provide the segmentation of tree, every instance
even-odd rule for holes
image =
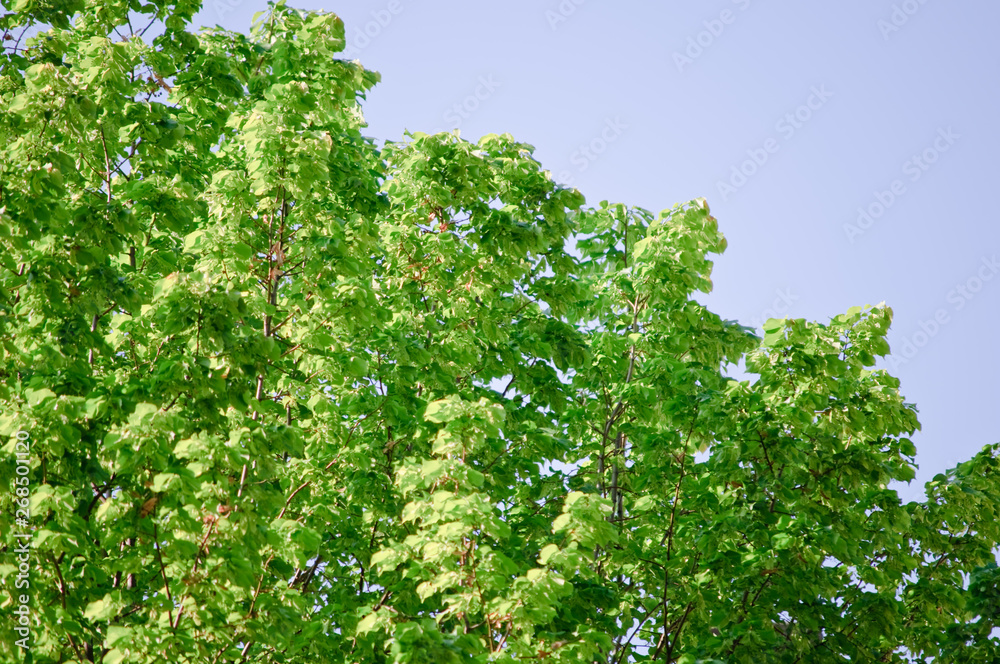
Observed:
[[[903,504],[888,484],[914,477],[916,411],[874,359],[888,353],[889,307],[854,308],[825,324],[771,319],[763,338],[709,311],[692,297],[710,289],[711,256],[726,245],[702,198],[655,214],[616,203],[587,207],[578,191],[557,185],[524,144],[499,134],[470,143],[453,134],[413,134],[380,147],[365,135],[360,103],[378,75],[341,58],[345,29],[337,16],[272,4],[246,36],[221,29],[187,32],[196,1],[19,0],[0,20],[5,36],[0,76],[0,341],[4,496],[0,649],[6,662],[406,662],[516,661],[813,662],[994,662],[1000,654],[993,630],[1000,614],[998,445],[929,482],[926,502]],[[742,359],[753,380],[732,380],[727,369]]]

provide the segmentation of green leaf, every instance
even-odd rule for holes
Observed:
[[[230,247],[235,255],[242,260],[249,260],[253,254],[252,248],[248,245],[244,243],[235,243]]]
[[[148,403],[141,403],[136,405],[136,406],[129,418],[129,424],[134,425],[140,425],[149,421],[159,409],[156,405]]]
[[[549,544],[542,548],[538,558],[538,562],[543,565],[546,565],[551,556],[559,552],[559,547],[553,544]]]
[[[90,620],[97,621],[104,621],[114,616],[117,612],[113,602],[107,596],[106,598],[89,603],[83,613],[84,617]]]
[[[102,664],[118,664],[127,661],[127,653],[117,648],[111,648],[104,656],[102,660]]]
[[[107,628],[107,635],[105,641],[105,646],[113,648],[119,644],[123,643],[127,644],[133,637],[133,628],[125,626],[118,626],[112,625]]]
[[[43,388],[36,390],[25,390],[25,396],[27,401],[30,406],[36,406],[48,399],[52,399],[56,397],[55,393],[48,389]]]
[[[359,636],[378,629],[384,629],[388,624],[384,614],[378,611],[375,611],[363,617],[359,622],[356,631]]]
[[[426,408],[424,414],[424,419],[429,422],[442,423],[448,422],[461,416],[463,411],[463,407],[461,399],[453,394],[448,397],[429,403]]]
[[[159,473],[153,477],[153,479],[151,488],[154,493],[161,493],[168,490],[179,479],[178,475],[171,473]]]

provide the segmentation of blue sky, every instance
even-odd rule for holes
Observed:
[[[844,0],[834,4],[726,0],[670,2],[387,0],[289,0],[291,6],[332,11],[344,18],[351,54],[383,77],[364,105],[371,137],[396,140],[406,131],[460,130],[467,139],[505,131],[536,147],[535,156],[562,182],[578,187],[592,204],[604,199],[659,210],[700,196],[707,198],[730,247],[716,262],[713,293],[700,299],[722,316],[756,326],[768,317],[802,317],[823,322],[852,306],[887,302],[896,313],[889,339],[894,355],[885,366],[901,379],[905,399],[918,405],[923,428],[915,437],[920,469],[912,485],[899,487],[903,498],[921,498],[923,482],[1000,438],[1000,344],[1000,229],[991,196],[999,176],[1000,44],[993,33],[1000,20],[1000,6],[980,0]],[[266,8],[264,0],[207,0],[195,23],[247,31],[253,14]]]

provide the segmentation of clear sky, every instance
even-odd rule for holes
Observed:
[[[886,301],[896,313],[889,339],[894,357],[886,365],[901,381],[905,399],[918,405],[923,428],[915,437],[920,469],[912,485],[898,487],[903,498],[918,499],[925,481],[1000,439],[1000,262],[1000,228],[990,196],[998,191],[1000,144],[999,5],[982,0],[844,0],[834,3],[746,0],[656,2],[580,0],[289,0],[289,6],[334,11],[345,20],[351,55],[383,76],[364,107],[371,137],[396,140],[406,131],[460,130],[467,139],[505,131],[536,147],[535,155],[560,181],[579,187],[592,205],[603,199],[659,210],[704,195],[729,241],[729,250],[716,261],[713,293],[700,299],[722,316],[756,326],[769,317],[797,316],[823,322],[850,307]],[[266,8],[264,0],[207,0],[195,23],[247,31],[253,14]]]

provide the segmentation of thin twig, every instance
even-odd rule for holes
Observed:
[[[158,531],[155,519],[153,520],[154,539],[153,543],[160,569],[162,577],[164,581],[168,602],[167,610],[169,624],[173,626],[173,630],[176,634],[176,627],[174,624],[172,613],[173,600],[169,585],[169,580],[167,576],[160,549],[158,539]]]
[[[294,490],[288,497],[284,506],[280,512],[278,516],[279,519],[283,517],[286,511],[295,495],[305,488],[310,485],[310,481],[306,481]]]

